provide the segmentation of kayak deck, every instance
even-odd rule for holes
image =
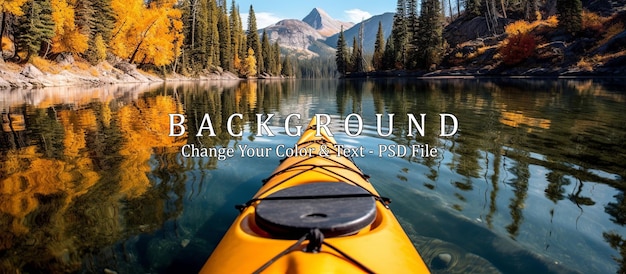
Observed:
[[[280,273],[345,273],[364,272],[387,273],[430,273],[427,267],[389,208],[385,199],[380,197],[361,170],[348,158],[338,156],[334,148],[335,140],[323,131],[317,137],[314,118],[296,145],[301,148],[306,148],[311,154],[285,158],[251,200],[238,208],[241,212],[202,269],[200,273],[251,273],[255,272]]]

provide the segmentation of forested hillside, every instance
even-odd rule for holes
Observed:
[[[388,37],[378,33],[373,57],[364,57],[362,38],[354,39],[355,47],[350,47],[346,37],[341,32],[337,42],[336,63],[339,71],[346,76],[360,77],[365,73],[371,76],[397,75],[402,72],[411,75],[482,75],[608,75],[624,75],[626,71],[626,3],[619,1],[598,0],[592,1],[570,0],[420,0],[398,0],[391,33]]]
[[[173,72],[188,75],[213,71],[229,71],[246,78],[261,75],[280,75],[282,63],[279,46],[270,44],[256,33],[256,22],[253,6],[249,8],[248,29],[253,31],[244,32],[238,6],[234,0],[228,6],[225,0],[36,0],[7,0],[0,3],[2,14],[2,59],[7,62],[18,63],[31,63],[43,71],[56,64],[50,60],[75,60],[87,62],[94,65],[106,60],[134,64],[151,70],[169,73]]]

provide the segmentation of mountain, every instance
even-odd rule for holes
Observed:
[[[318,56],[323,52],[335,51],[322,42],[325,37],[310,25],[300,20],[294,19],[285,19],[287,20],[282,20],[273,25],[269,26],[264,29],[268,36],[270,42],[273,43],[277,41],[282,49],[288,53],[307,58]],[[259,31],[262,33],[263,29]]]
[[[306,23],[318,31],[322,35],[326,37],[331,36],[335,34],[340,32],[342,25],[344,29],[348,29],[355,24],[351,22],[345,22],[335,19],[331,17],[323,10],[319,8],[315,8],[306,16],[301,20]]]
[[[334,56],[339,32],[343,26],[345,36],[348,42],[348,46],[352,46],[353,36],[358,38],[359,29],[362,24],[364,33],[363,42],[365,53],[373,53],[379,21],[383,23],[383,31],[385,39],[390,35],[392,26],[394,13],[388,13],[374,16],[356,25],[349,22],[343,22],[332,18],[320,8],[314,8],[303,20],[291,19],[282,20],[259,31],[259,36],[265,30],[271,43],[277,41],[282,49],[283,53],[296,55],[299,58],[310,58],[320,56]]]
[[[379,21],[382,22],[383,34],[386,40],[391,33],[393,22],[394,13],[389,12],[383,14],[374,16],[344,31],[344,36],[349,47],[352,47],[353,37],[358,37],[361,26],[363,24],[363,48],[365,53],[373,53],[375,44]],[[325,44],[336,49],[339,33],[329,37],[325,40]]]

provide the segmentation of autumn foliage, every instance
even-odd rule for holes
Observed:
[[[151,63],[158,66],[162,66],[170,63],[179,55],[183,41],[181,11],[172,7],[178,2],[173,0],[153,2],[147,8],[142,0],[114,0],[110,3],[117,18],[113,32],[111,51],[116,55],[127,59],[132,63],[136,62],[141,63]]]
[[[502,58],[504,64],[511,65],[517,64],[534,55],[536,47],[536,38],[534,34],[528,33],[521,33],[511,35],[507,38],[502,46],[499,51]]]
[[[24,13],[22,9],[22,7],[26,1],[27,0],[4,0],[0,1],[0,12],[14,14],[12,15],[20,16],[24,15]]]
[[[52,52],[57,53],[65,52],[76,53],[82,53],[86,51],[88,47],[88,40],[89,38],[85,30],[80,30],[75,21],[75,12],[74,1],[69,2],[66,0],[51,0],[52,10],[52,18],[55,24],[54,32],[55,34],[52,39]]]

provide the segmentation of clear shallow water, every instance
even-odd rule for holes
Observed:
[[[237,215],[234,205],[247,201],[276,166],[280,157],[271,152],[267,157],[239,157],[239,152],[222,162],[210,157],[188,158],[181,156],[181,147],[187,144],[208,147],[239,147],[276,148],[279,144],[292,145],[298,138],[287,136],[283,127],[286,115],[300,113],[303,125],[318,112],[332,116],[331,128],[340,143],[374,152],[355,159],[382,195],[393,198],[392,208],[426,261],[443,252],[453,254],[453,266],[440,272],[569,273],[613,273],[626,270],[621,253],[626,255],[626,202],[624,198],[626,167],[626,125],[623,121],[626,105],[625,87],[588,81],[476,81],[472,80],[410,81],[406,80],[350,81],[315,81],[255,82],[153,86],[121,86],[93,89],[51,89],[43,91],[16,91],[0,96],[0,104],[7,122],[3,124],[0,154],[0,269],[4,272],[19,270],[35,272],[100,272],[106,269],[121,272],[197,272]],[[421,143],[437,148],[437,158],[377,156],[379,145],[417,145]],[[439,138],[439,113],[453,113],[459,120],[459,131],[452,137]],[[364,121],[363,133],[357,137],[345,136],[342,121],[350,113],[359,113]],[[188,135],[170,138],[168,113],[186,114]],[[425,136],[407,137],[408,113],[426,114]],[[395,113],[392,137],[380,137],[377,133],[375,113]],[[275,136],[256,136],[256,113],[275,114],[270,127]],[[231,113],[242,113],[244,117],[234,128],[244,130],[243,137],[234,138],[226,132],[226,121]],[[217,137],[195,137],[205,112],[210,115]]]

